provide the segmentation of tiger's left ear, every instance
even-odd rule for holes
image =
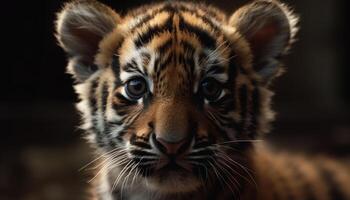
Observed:
[[[286,54],[295,39],[295,36],[298,29],[296,26],[298,22],[298,17],[294,15],[288,7],[281,3],[275,0],[257,0],[239,9],[230,17],[229,25],[234,27],[248,42],[253,56],[253,65],[254,69],[261,77],[264,81],[268,81],[279,74],[281,72],[280,61],[281,57]]]
[[[67,67],[67,71],[72,74],[76,81],[83,82],[99,69],[94,63],[95,57],[99,50],[99,45],[100,43],[106,35],[112,32],[120,21],[120,16],[113,10],[109,7],[95,0],[73,0],[73,1],[66,3],[62,10],[57,15],[56,28],[56,32],[55,34],[59,44],[69,56],[69,63]]]

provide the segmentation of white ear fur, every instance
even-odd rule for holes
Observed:
[[[248,42],[251,48],[253,56],[253,65],[258,74],[264,79],[270,79],[280,71],[280,64],[279,59],[284,55],[285,55],[294,41],[298,28],[297,29],[298,18],[287,6],[275,0],[257,0],[237,10],[230,18],[229,22],[231,26],[235,27]]]
[[[69,56],[68,72],[74,75],[75,78],[79,81],[83,81],[91,75],[96,68],[94,65],[94,57],[98,50],[98,45],[105,35],[113,31],[117,24],[120,20],[119,15],[110,8],[93,0],[77,0],[66,4],[62,10],[57,14],[56,29],[56,36],[59,43]]]

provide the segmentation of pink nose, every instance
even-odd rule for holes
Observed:
[[[159,145],[160,150],[164,151],[164,153],[171,155],[179,153],[180,148],[183,147],[185,148],[188,141],[185,139],[178,142],[169,142],[161,138],[156,138],[157,141]]]

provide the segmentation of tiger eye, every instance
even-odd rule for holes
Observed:
[[[202,81],[201,85],[201,89],[202,93],[206,99],[207,99],[211,101],[217,100],[217,97],[218,99],[220,95],[222,90],[221,84],[218,81],[213,78],[208,78],[203,81]]]
[[[132,99],[136,100],[144,96],[144,95],[147,91],[147,85],[146,81],[142,78],[141,77],[137,77],[130,80],[126,83],[126,87],[125,89],[128,96]]]

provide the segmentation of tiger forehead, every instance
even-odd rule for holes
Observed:
[[[192,4],[184,3],[166,3],[154,6],[149,9],[143,8],[133,12],[130,16],[126,17],[126,24],[127,33],[118,50],[118,52],[121,69],[128,71],[133,68],[148,75],[160,74],[160,70],[171,67],[176,67],[176,72],[181,76],[189,72],[193,73],[199,71],[199,65],[209,61],[224,64],[218,60],[220,56],[224,58],[229,56],[228,48],[219,48],[224,47],[225,39],[220,26],[225,21],[224,17],[220,16],[211,8],[202,7],[195,9]]]
[[[197,3],[174,1],[171,2],[167,1],[169,2],[151,4],[137,8],[129,12],[126,18],[132,19],[133,20],[137,18],[138,17],[142,16],[142,19],[155,17],[154,16],[154,15],[161,11],[176,12],[181,12],[188,11],[194,13],[198,14],[196,15],[206,16],[210,15],[211,18],[222,22],[226,21],[226,15],[222,13],[223,12],[214,7],[213,6],[202,3],[197,2]]]
[[[200,8],[195,9],[192,4],[184,3],[164,3],[166,4],[156,5],[147,10],[141,9],[146,12],[142,13],[140,10],[130,13],[134,13],[126,17],[122,26],[125,32],[125,37],[116,53],[120,56],[120,64],[125,65],[130,62],[133,56],[142,48],[155,53],[167,54],[167,51],[176,51],[177,54],[191,53],[197,50],[210,49],[214,50],[218,43],[222,43],[224,38],[220,26],[222,22],[218,21],[219,18],[215,16],[214,12],[210,12]]]

